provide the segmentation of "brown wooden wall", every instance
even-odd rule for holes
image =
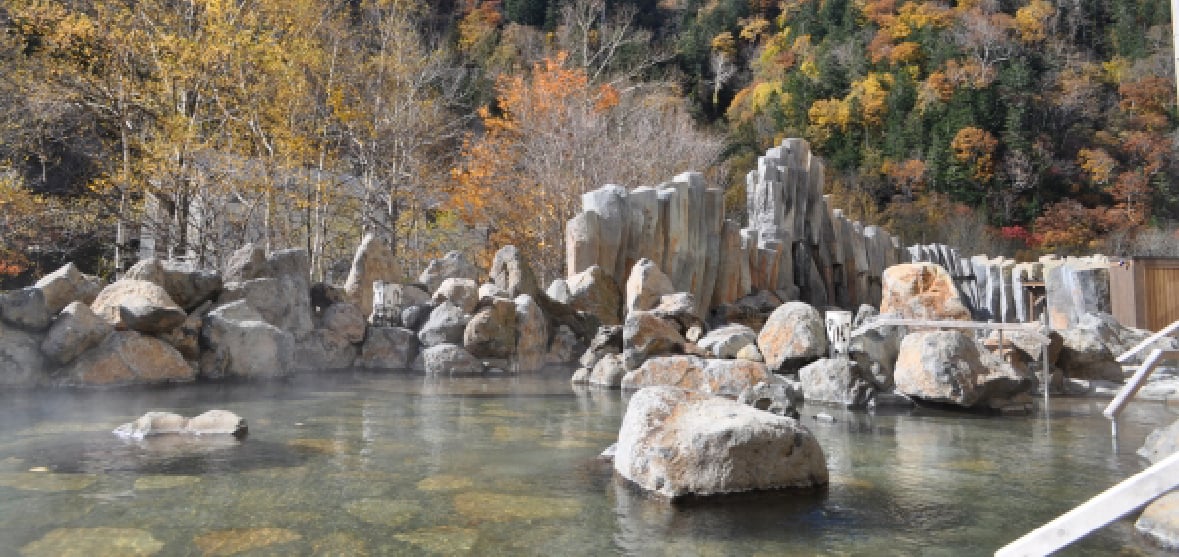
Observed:
[[[1179,258],[1132,258],[1119,263],[1110,263],[1110,294],[1113,313],[1121,324],[1157,331],[1179,319]]]

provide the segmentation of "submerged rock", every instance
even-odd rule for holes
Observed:
[[[26,557],[58,557],[66,555],[84,555],[88,557],[145,557],[157,554],[165,546],[164,542],[157,540],[147,530],[128,528],[95,527],[97,528],[56,528],[38,540],[30,543],[20,549],[20,554]]]
[[[1142,447],[1137,451],[1138,455],[1149,460],[1152,464],[1156,464],[1179,450],[1179,419],[1168,426],[1156,429],[1147,436]]]
[[[1172,551],[1179,550],[1179,492],[1173,491],[1156,500],[1146,507],[1134,525],[1136,529],[1157,544],[1164,548]]]
[[[292,542],[302,540],[302,535],[289,529],[281,528],[237,528],[210,532],[195,537],[193,543],[205,556],[226,556],[235,555],[249,551]]]
[[[620,430],[613,467],[620,475],[647,490],[671,498],[693,495],[708,495],[767,489],[816,487],[828,484],[828,472],[824,455],[815,437],[795,419],[776,415],[730,400],[672,387],[650,387],[637,392],[630,402]]]

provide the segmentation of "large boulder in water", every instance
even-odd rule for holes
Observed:
[[[259,378],[282,376],[291,372],[295,341],[293,335],[266,322],[260,314],[243,301],[238,301],[217,308],[206,315],[201,330],[201,343],[207,348],[201,353],[200,370],[204,378],[215,379],[226,377]]]
[[[1124,381],[1124,374],[1121,365],[1103,342],[1098,331],[1090,329],[1067,329],[1059,332],[1063,343],[1055,363],[1067,377],[1078,379],[1095,380],[1105,380],[1119,382]]]
[[[615,471],[644,489],[669,498],[785,488],[808,488],[827,484],[829,476],[824,455],[814,436],[795,419],[776,415],[727,399],[673,387],[647,387],[631,398],[621,426],[614,461]]]
[[[633,390],[655,385],[672,386],[711,394],[735,397],[748,388],[760,382],[773,380],[772,375],[762,363],[745,360],[725,360],[705,359],[688,355],[658,357],[647,360],[641,367],[626,374],[621,383],[623,389]]]
[[[1030,390],[1034,384],[1034,377],[1029,373],[1019,371],[982,348],[970,337],[958,331],[911,332],[902,342],[894,376],[897,391],[910,397],[931,402],[952,404],[967,407],[980,406],[994,399],[1007,399]]]
[[[401,282],[402,274],[397,260],[389,247],[372,233],[368,233],[363,238],[354,257],[350,271],[345,283],[345,292],[350,299],[361,311],[363,315],[370,315],[372,311],[373,292],[372,287],[374,282],[379,280],[389,283]]]
[[[914,319],[939,320],[971,320],[972,316],[969,309],[963,301],[953,279],[945,269],[939,265],[930,263],[907,263],[892,266],[885,270],[881,278],[882,288],[881,314]]]
[[[828,342],[823,318],[815,308],[803,302],[794,301],[785,303],[773,311],[758,334],[757,345],[771,371],[788,373],[796,371],[805,365],[827,355],[828,351]]]
[[[110,324],[93,313],[90,307],[76,300],[66,306],[52,325],[41,343],[41,351],[58,365],[68,364],[85,351],[97,345],[114,330]]]
[[[847,407],[865,407],[875,391],[872,382],[862,377],[858,372],[858,366],[845,358],[823,358],[799,369],[799,382],[808,404],[812,402],[834,404]]]
[[[35,287],[28,287],[0,294],[0,319],[12,326],[25,330],[35,332],[42,331],[49,327],[53,316],[43,291]]]
[[[393,327],[369,327],[366,338],[361,346],[360,354],[355,361],[355,366],[363,368],[388,369],[409,369],[418,355],[419,343],[416,333],[410,329]]]
[[[96,347],[82,354],[70,365],[61,371],[54,381],[59,384],[73,386],[110,386],[140,384],[155,384],[193,381],[196,377],[196,371],[174,347],[159,339],[131,331],[115,331],[109,335]]]
[[[11,328],[0,322],[0,387],[32,387],[41,383],[44,377],[45,360],[39,348],[39,339],[32,334],[18,329]]]
[[[547,320],[541,308],[531,296],[526,294],[521,294],[514,299],[516,332],[515,363],[516,372],[530,372],[537,371],[544,367],[549,355],[549,330]]]
[[[34,287],[41,290],[44,295],[46,304],[50,313],[55,314],[71,303],[77,301],[90,305],[104,286],[101,280],[81,273],[73,263],[68,263],[57,270],[43,277],[35,283]]]
[[[426,374],[439,375],[462,375],[479,374],[483,372],[483,366],[481,362],[460,346],[453,344],[441,344],[425,349],[421,355],[422,365]]]
[[[307,334],[295,344],[295,350],[292,360],[292,365],[295,371],[310,371],[337,370],[349,368],[353,366],[359,350],[350,338],[339,332],[328,329],[316,329]]]
[[[621,323],[620,317],[622,300],[617,283],[607,272],[597,265],[593,265],[587,269],[570,277],[567,282],[569,293],[568,303],[576,310],[585,312],[596,317],[602,325],[617,325]]]
[[[332,331],[346,338],[349,343],[358,344],[364,340],[367,325],[367,321],[357,306],[349,302],[341,302],[330,305],[322,311],[322,328]]]
[[[450,251],[441,258],[431,260],[418,278],[418,282],[426,286],[427,292],[436,292],[444,280],[452,278],[468,279],[474,281],[479,278],[479,270],[459,251]]]

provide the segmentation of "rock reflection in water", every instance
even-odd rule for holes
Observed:
[[[1135,403],[1124,413],[1123,452],[1112,453],[1101,404],[1053,400],[1048,416],[995,417],[924,410],[871,414],[818,406],[803,406],[803,423],[812,430],[828,457],[831,483],[824,492],[774,492],[676,504],[651,498],[616,480],[611,466],[596,456],[616,439],[627,396],[616,390],[570,389],[568,372],[532,376],[451,378],[401,374],[339,374],[256,385],[190,385],[175,389],[73,393],[43,392],[31,397],[0,396],[0,547],[63,554],[92,547],[87,529],[132,529],[163,544],[160,555],[207,551],[215,553],[327,555],[437,554],[500,555],[664,555],[921,554],[984,555],[1143,466],[1133,452],[1152,425],[1175,419],[1167,410]],[[108,429],[148,410],[165,409],[192,416],[210,407],[225,407],[249,420],[253,431],[246,441],[195,446],[182,439],[123,445]],[[1154,551],[1120,521],[1070,550],[1078,555],[1105,555],[1124,550]],[[829,423],[813,419],[819,411],[832,415]]]

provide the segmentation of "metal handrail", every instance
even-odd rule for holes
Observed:
[[[1150,345],[1164,336],[1170,335],[1179,329],[1179,321],[1175,321],[1163,329],[1155,333],[1121,355],[1116,358],[1119,363],[1124,363]]]
[[[1158,349],[1154,349],[1143,362],[1134,375],[1118,393],[1102,413],[1110,420],[1116,420],[1124,408],[1137,393],[1161,361],[1179,359],[1179,351]]]
[[[1179,453],[1175,453],[1160,462],[1112,487],[1053,520],[996,551],[996,557],[1032,556],[1047,555],[1068,545],[1090,533],[1151,502],[1179,485]]]

